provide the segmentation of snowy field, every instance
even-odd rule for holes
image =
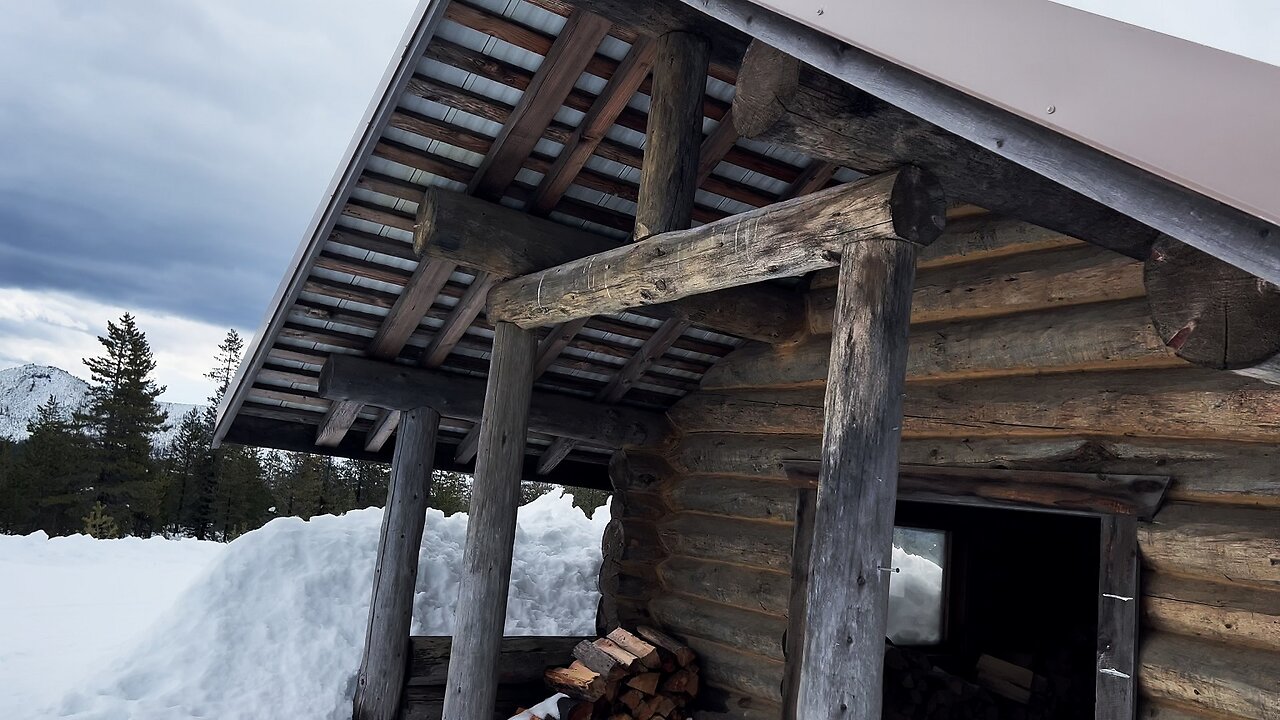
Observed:
[[[213,719],[347,720],[365,627],[382,511],[372,509],[310,519],[281,518],[226,545],[192,540],[134,539],[100,541],[81,536],[62,538],[0,536],[0,719],[161,720]],[[557,491],[520,508],[506,634],[574,635],[594,632],[601,536],[608,521],[607,507],[588,517]],[[467,519],[463,514],[446,517],[434,509],[428,513],[414,611],[413,634],[443,635],[451,633]],[[893,563],[903,569],[891,586],[890,633],[910,635],[914,627],[936,623],[942,572],[936,564],[894,548]]]
[[[0,718],[112,720],[252,719],[347,719],[361,650],[382,511],[372,509],[310,520],[279,519],[226,545],[194,541],[138,540],[96,541],[83,536],[60,538],[0,536]],[[557,491],[520,508],[506,633],[511,634],[582,635],[594,631],[601,535],[609,517],[605,507],[589,518]],[[446,517],[433,509],[428,516],[415,603],[414,634],[450,634],[467,519],[463,514]]]

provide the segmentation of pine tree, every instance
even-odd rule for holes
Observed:
[[[146,535],[153,529],[163,498],[163,476],[155,471],[152,454],[152,437],[163,428],[167,416],[155,401],[165,390],[150,378],[156,367],[149,343],[131,314],[126,313],[116,322],[108,322],[107,335],[98,339],[105,349],[105,356],[83,360],[92,375],[86,408],[76,416],[93,442],[98,473],[94,494],[111,516],[120,519],[133,534]]]
[[[86,515],[82,518],[84,533],[98,539],[112,539],[120,536],[118,525],[112,517],[106,513],[106,508],[101,501],[95,503]]]
[[[429,502],[429,506],[441,511],[446,515],[451,515],[459,512],[468,513],[471,497],[471,477],[463,473],[441,471],[437,471],[433,473]]]
[[[51,535],[61,535],[80,531],[80,514],[89,506],[84,497],[96,480],[90,470],[87,443],[56,398],[51,397],[37,409],[37,415],[28,424],[29,437],[19,448],[13,463],[8,492],[4,502],[4,517],[0,519],[6,531],[25,534],[41,528]]]
[[[204,540],[213,526],[214,465],[211,447],[212,434],[205,408],[193,408],[184,414],[174,438],[167,449],[166,462],[168,478],[165,508],[166,526],[171,532],[178,534],[190,534]]]
[[[204,375],[215,383],[215,394],[209,399],[211,404],[215,409],[220,403],[235,376],[244,351],[244,340],[234,329],[230,329],[222,342],[218,347],[218,353],[215,357],[214,367]]]

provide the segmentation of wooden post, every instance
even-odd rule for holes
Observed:
[[[814,529],[797,718],[881,720],[883,664],[890,563],[910,311],[916,252],[914,244],[901,240],[867,240],[846,245],[840,261],[839,286],[826,397],[821,469]]]
[[[443,715],[444,720],[490,720],[493,716],[498,678],[497,665],[503,635],[533,377],[537,341],[534,334],[509,323],[497,323],[481,421],[477,464],[474,481]]]
[[[407,667],[413,599],[418,569],[418,558],[425,521],[439,418],[435,410],[423,407],[404,412],[395,448],[388,497],[381,530],[364,652],[359,672],[353,706],[353,720],[392,720],[396,718]]]
[[[1095,720],[1133,720],[1136,712],[1136,655],[1138,624],[1138,599],[1139,567],[1136,517],[1105,514],[1101,519],[1098,614],[1097,673],[1095,680]]]
[[[796,490],[795,516],[793,532],[791,583],[788,605],[788,622],[785,641],[785,666],[782,686],[783,720],[795,720],[799,718],[797,704],[805,635],[805,617],[812,548],[814,515],[816,510],[816,491],[809,486]]]

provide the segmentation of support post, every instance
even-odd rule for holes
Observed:
[[[537,341],[533,333],[509,323],[497,322],[483,409],[477,461],[443,712],[443,720],[490,720],[493,716],[498,678],[496,669],[503,635],[530,402]]]
[[[363,659],[361,663],[353,705],[353,720],[394,720],[397,716],[408,663],[411,618],[419,555],[429,494],[439,416],[435,410],[423,407],[404,412],[395,448],[387,503],[382,523]]]
[[[839,285],[827,389],[820,479],[815,516],[797,718],[880,720],[890,560],[910,313],[916,249],[909,241],[875,239],[846,244],[840,260]]]
[[[1106,514],[1101,518],[1097,652],[1097,675],[1095,679],[1095,720],[1132,720],[1136,715],[1136,665],[1137,655],[1139,566],[1136,517]]]

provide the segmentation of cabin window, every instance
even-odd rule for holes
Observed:
[[[946,531],[911,527],[895,527],[893,537],[892,566],[896,571],[890,576],[887,637],[896,645],[935,645],[942,642],[944,635],[946,573],[948,537]]]

